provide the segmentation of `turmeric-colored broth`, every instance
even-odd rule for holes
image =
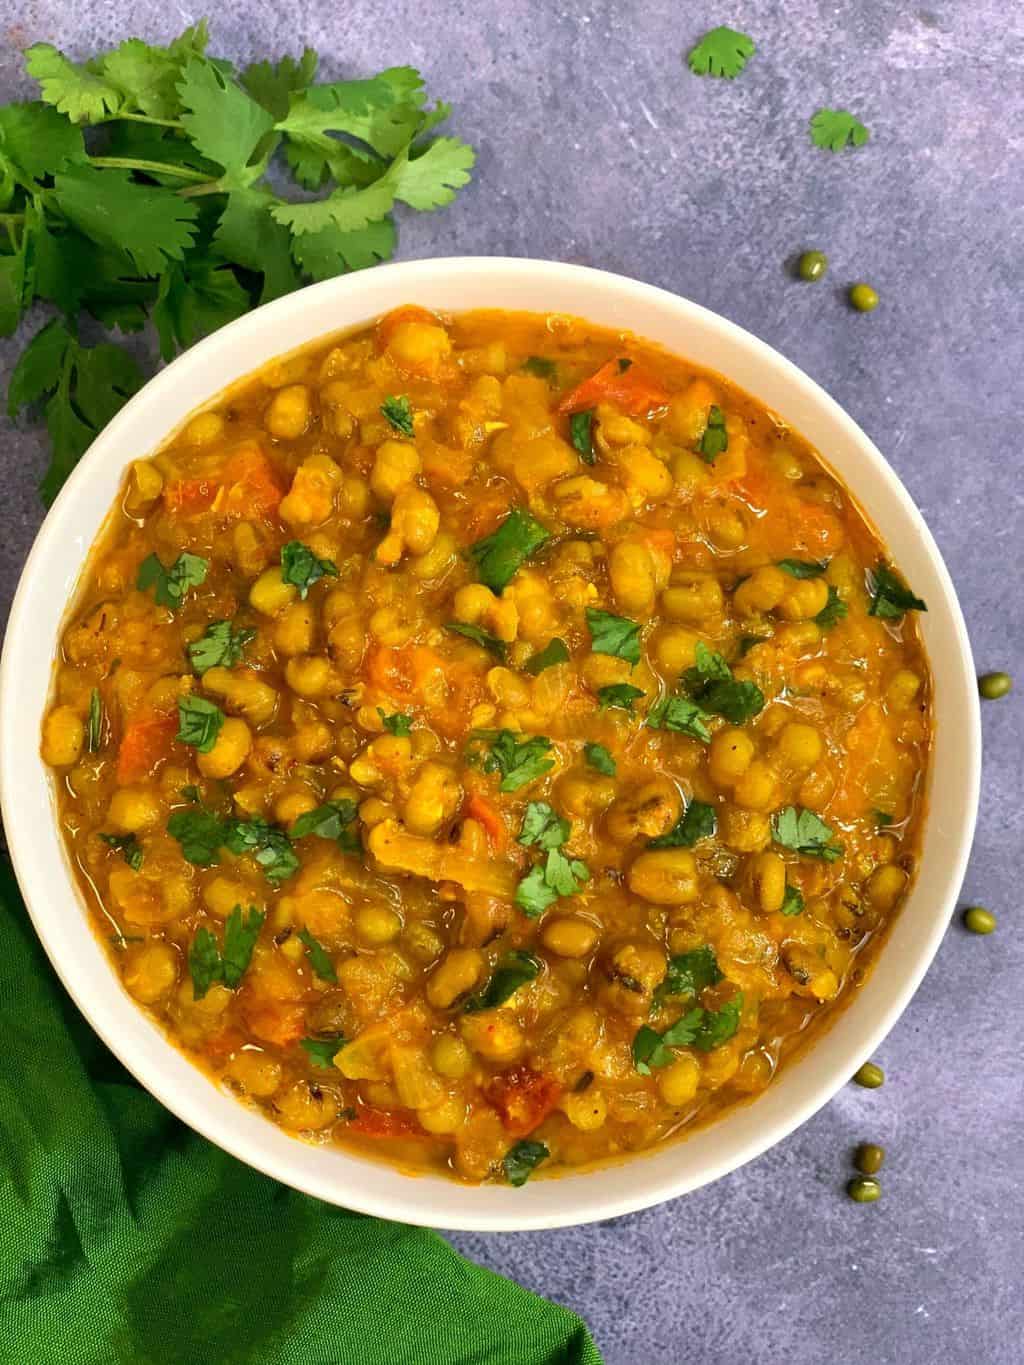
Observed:
[[[475,1181],[522,1178],[651,1146],[769,1085],[780,1058],[862,980],[867,957],[904,897],[918,847],[930,733],[929,674],[906,590],[858,507],[803,439],[727,380],[639,341],[574,319],[488,311],[444,319],[409,306],[354,334],[323,340],[241,382],[128,474],[120,504],[95,550],[63,640],[42,754],[59,772],[59,819],[86,898],[125,986],[194,1060],[289,1131]]]

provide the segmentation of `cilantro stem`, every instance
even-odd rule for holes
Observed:
[[[191,198],[210,194],[227,192],[219,180],[211,181],[203,178],[203,183],[187,186],[178,191],[180,197]]]
[[[91,165],[102,168],[115,168],[140,171],[153,174],[162,174],[198,183],[207,183],[209,178],[205,173],[172,163],[116,157],[92,156],[88,158]]]
[[[148,116],[139,113],[120,112],[107,119],[96,120],[94,126],[120,121],[130,121],[180,130],[183,129],[183,124],[177,120],[171,120]]]

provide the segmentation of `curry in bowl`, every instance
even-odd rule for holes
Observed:
[[[197,1063],[289,1131],[474,1181],[523,1179],[664,1142],[765,1088],[781,1064],[859,983],[914,874],[931,731],[928,668],[912,613],[923,609],[852,498],[800,436],[723,378],[635,339],[567,317],[477,311],[447,319],[408,306],[355,333],[322,341],[241,381],[149,458],[133,462],[65,627],[42,756],[59,774],[59,819],[83,893],[126,989]]]

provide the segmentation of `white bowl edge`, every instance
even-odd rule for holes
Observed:
[[[976,817],[980,770],[979,708],[970,644],[952,583],[929,531],[905,489],[866,435],[815,382],[760,340],[715,313],[654,287],[589,268],[523,259],[482,257],[411,261],[321,283],[253,311],[193,347],[150,381],[96,438],[48,514],[30,553],[14,600],[0,664],[0,795],[12,860],[36,930],[63,984],[98,1034],[133,1074],[179,1118],[238,1158],[307,1194],[366,1213],[424,1226],[483,1231],[542,1229],[612,1218],[685,1193],[722,1176],[778,1142],[826,1103],[878,1046],[906,1006],[938,948],[962,882]],[[350,329],[408,301],[452,313],[483,307],[566,313],[627,330],[721,373],[762,401],[808,439],[855,494],[907,578],[932,609],[920,621],[933,672],[937,729],[930,776],[929,811],[917,880],[868,979],[815,1044],[790,1063],[765,1093],[687,1139],[608,1167],[530,1183],[521,1189],[467,1186],[429,1175],[410,1178],[381,1163],[293,1139],[205,1079],[123,991],[83,909],[53,816],[52,793],[37,745],[60,627],[82,563],[117,493],[125,464],[152,451],[191,412],[239,377],[315,338]]]

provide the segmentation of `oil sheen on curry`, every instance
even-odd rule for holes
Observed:
[[[850,496],[800,437],[725,380],[628,336],[565,317],[478,311],[446,320],[410,305],[357,333],[323,340],[239,383],[150,458],[134,462],[65,630],[41,751],[59,774],[59,817],[82,888],[126,988],[193,1060],[287,1131],[472,1181],[509,1182],[654,1146],[766,1088],[783,1060],[858,982],[914,871],[930,739],[929,676],[913,613],[923,609]]]

